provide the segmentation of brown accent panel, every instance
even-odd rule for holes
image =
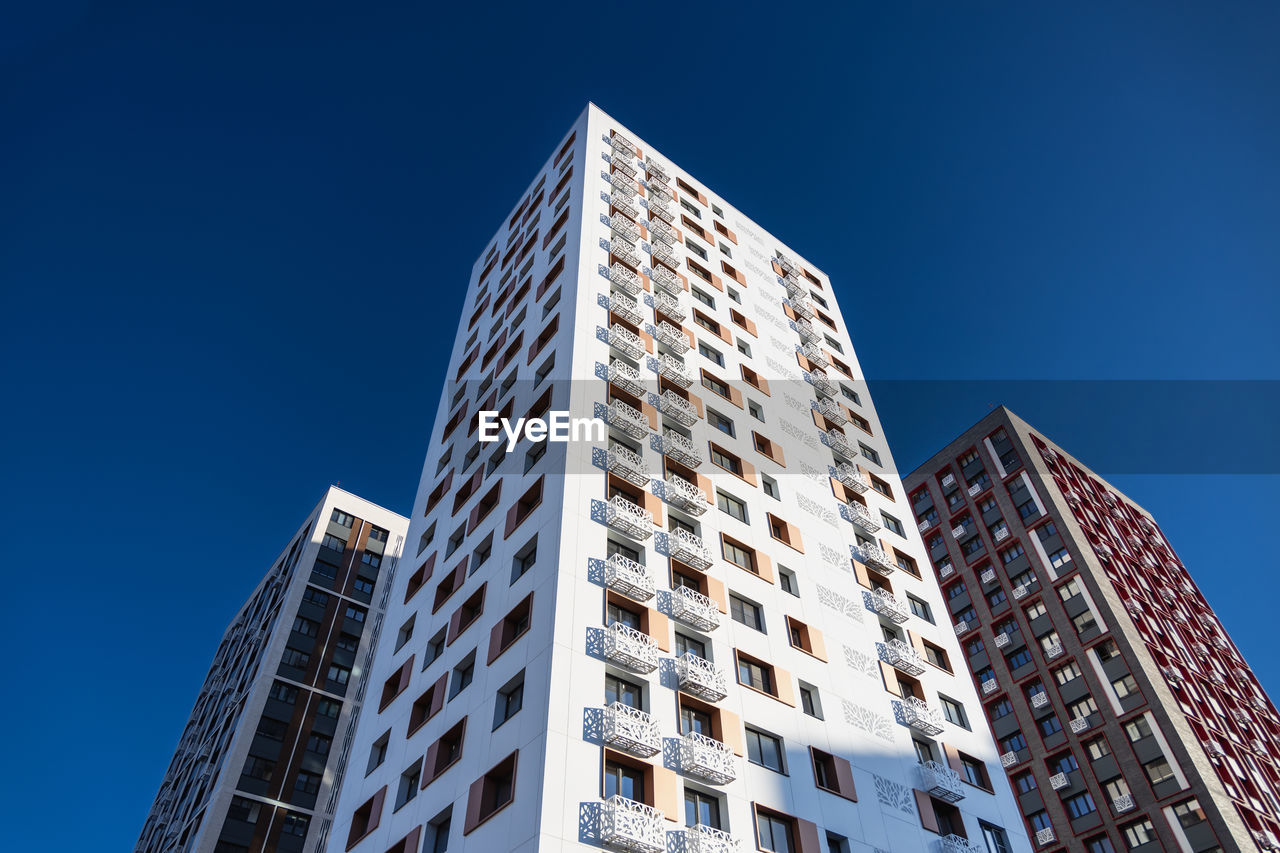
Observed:
[[[378,710],[381,714],[408,686],[412,671],[415,654],[411,654],[408,659],[403,662],[399,669],[388,678],[384,684]]]
[[[480,824],[480,818],[485,780],[485,776],[481,776],[469,786],[464,826],[464,835],[467,834]]]
[[[950,744],[942,743],[948,766],[960,773],[962,780],[964,777],[964,767],[958,750]]]
[[[430,555],[409,578],[404,597],[404,604],[408,602],[425,584],[431,578],[436,560],[439,552],[434,550]]]
[[[776,579],[772,561],[768,554],[762,551],[756,550],[754,553],[755,566],[757,575],[770,583],[775,583]]]
[[[653,637],[660,651],[669,653],[671,649],[671,634],[669,617],[653,608],[649,608],[647,633]]]
[[[837,783],[842,795],[853,801],[857,802],[856,788],[854,782],[851,765],[849,761],[837,755],[832,755],[835,766]]]
[[[922,659],[928,660],[925,650],[925,643],[923,637],[914,632],[907,630],[907,635],[913,648],[921,655]]]
[[[720,708],[718,716],[719,731],[717,738],[729,746],[737,756],[745,756],[745,745],[744,730],[739,715]]]
[[[773,670],[773,675],[777,694],[776,698],[784,703],[793,707],[797,704],[795,698],[794,685],[790,672],[774,665]]]
[[[814,822],[800,818],[796,818],[797,836],[797,844],[799,853],[822,853],[822,847],[819,836],[818,828]]]
[[[693,481],[704,494],[708,503],[714,505],[715,501],[714,488],[712,482],[709,477],[703,474],[695,474]]]
[[[913,792],[922,827],[927,830],[939,834],[941,830],[933,807],[932,798],[925,792],[914,788]]]
[[[721,613],[728,613],[728,605],[726,585],[721,581],[708,575],[705,576],[706,586],[706,595],[714,602]]]
[[[824,662],[828,661],[824,639],[821,631],[810,625],[806,626],[811,649],[810,654]]]
[[[647,510],[652,514],[655,525],[660,528],[665,526],[665,518],[662,500],[656,495],[646,490],[643,494],[643,508]]]
[[[755,466],[746,460],[741,460],[742,473],[741,478],[753,486],[758,486],[757,472]]]
[[[654,807],[661,811],[667,820],[675,822],[682,822],[683,816],[683,810],[680,800],[680,785],[675,771],[665,767],[654,766],[652,774]]]
[[[796,356],[797,362],[801,369],[805,371],[810,372],[816,368],[816,366],[804,356],[797,351]]]
[[[651,430],[658,430],[658,423],[659,413],[657,408],[646,401],[642,401],[639,408],[641,412],[645,416],[649,423]]]
[[[869,569],[864,563],[856,560],[851,560],[856,580],[862,586],[868,588],[872,588]]]
[[[886,691],[895,696],[901,697],[902,694],[899,688],[897,677],[897,670],[884,661],[880,661],[879,664],[884,685]]]

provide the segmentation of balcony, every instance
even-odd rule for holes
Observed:
[[[980,581],[984,584],[988,584],[993,583],[996,579],[996,572],[992,567],[983,571],[980,575]]]
[[[662,741],[658,725],[647,713],[629,706],[621,702],[615,702],[604,709],[603,734],[604,742],[643,757],[650,757],[661,751]]]
[[[645,163],[646,170],[649,174],[668,177],[669,173],[665,166],[657,160],[647,159]]]
[[[640,673],[650,673],[658,667],[658,649],[652,637],[621,622],[612,622],[605,631],[604,656],[614,662]]]
[[[660,219],[651,219],[649,225],[650,234],[652,238],[666,243],[671,244],[678,240],[678,235],[675,228]]]
[[[706,632],[716,629],[720,623],[721,614],[716,604],[710,598],[691,588],[680,585],[671,591],[671,616],[692,626]]]
[[[675,220],[673,214],[666,209],[667,201],[651,198],[646,201],[651,220],[656,217],[667,223],[671,223]]]
[[[913,676],[919,675],[925,671],[923,659],[915,649],[902,640],[894,639],[885,643],[883,657],[889,665],[900,671]]]
[[[609,244],[609,250],[612,255],[620,259],[632,267],[638,267],[640,264],[640,257],[633,244],[622,238],[614,237]]]
[[[609,183],[617,190],[629,197],[633,197],[638,193],[639,189],[638,185],[634,179],[628,177],[624,174],[618,173],[611,173],[608,177]]]
[[[658,355],[658,373],[662,377],[682,388],[689,388],[692,384],[693,378],[685,364],[676,357],[668,353],[663,352]]]
[[[674,391],[669,389],[661,394],[660,401],[660,410],[664,416],[669,417],[681,426],[688,427],[697,422],[699,418],[697,411],[692,403]]]
[[[776,260],[780,267],[785,272],[799,273],[800,269],[798,265],[795,262],[783,255],[779,254]]]
[[[1117,814],[1126,812],[1134,808],[1135,805],[1131,794],[1126,793],[1113,798],[1112,803],[1112,808]]]
[[[727,696],[725,675],[709,661],[690,652],[686,652],[676,660],[676,668],[680,690],[710,702],[718,702]]]
[[[680,748],[681,769],[685,773],[713,784],[726,784],[736,779],[736,770],[732,750],[725,743],[695,732],[689,732],[682,736]]]
[[[603,802],[600,820],[600,839],[607,846],[636,853],[665,853],[666,841],[663,813],[647,805],[616,795]]]
[[[900,624],[906,621],[909,617],[909,612],[906,606],[895,596],[887,590],[877,589],[872,592],[872,599],[873,609],[881,616],[895,623]]]
[[[867,532],[873,534],[881,529],[881,525],[872,518],[869,510],[862,504],[851,500],[846,506],[849,514],[849,518],[852,523]]]
[[[836,383],[832,382],[824,371],[820,369],[814,369],[809,372],[808,376],[809,380],[819,394],[831,397],[836,397],[840,392],[839,388]]]
[[[824,398],[818,402],[815,408],[824,417],[840,425],[843,425],[849,422],[849,418],[844,409],[832,399]]]
[[[636,439],[643,439],[649,434],[650,426],[648,418],[639,410],[620,400],[616,400],[610,404],[608,411],[608,425]]]
[[[922,534],[928,531],[932,526],[933,522],[929,519],[925,519],[917,523],[918,531]]]
[[[615,553],[605,561],[605,578],[607,587],[638,601],[647,601],[655,596],[655,583],[644,565],[619,553]]]
[[[793,313],[798,317],[806,319],[812,320],[816,315],[811,303],[805,298],[788,300]],[[826,364],[825,357],[822,362]]]
[[[655,241],[650,243],[650,256],[655,260],[665,264],[670,267],[674,267],[678,265],[678,260],[672,247],[664,243]]]
[[[799,280],[788,274],[784,280],[784,285],[789,298],[794,299],[801,299],[809,297],[807,289],[800,284]]]
[[[676,297],[664,292],[657,292],[654,296],[654,306],[656,310],[670,317],[681,319],[685,313],[685,309],[680,300]]]
[[[941,714],[937,709],[930,706],[922,700],[914,696],[905,698],[901,705],[904,715],[904,720],[908,726],[931,736],[939,734],[943,731],[942,718]]]
[[[1015,600],[1020,600],[1028,594],[1028,589],[1026,585],[1021,584],[1013,588],[1012,593]]]
[[[609,471],[642,488],[647,488],[650,483],[650,473],[648,464],[638,453],[620,445],[615,445],[609,450],[607,458],[607,466]]]
[[[1069,728],[1073,734],[1078,734],[1088,729],[1089,727],[1089,721],[1087,717],[1074,717],[1069,722]]]
[[[659,183],[651,183],[649,187],[649,198],[661,201],[668,201],[672,200],[673,196],[672,192],[666,187]]]
[[[878,545],[868,543],[863,545],[850,546],[854,556],[862,562],[874,567],[882,574],[889,574],[898,568]]]
[[[981,483],[976,483],[969,486],[967,492],[970,497],[975,497],[981,493],[983,487]]]
[[[994,533],[994,541],[997,543],[1001,542],[1009,536],[1009,529],[1006,527],[999,527]]]
[[[625,293],[612,293],[609,300],[609,311],[638,326],[642,323],[643,317],[638,300],[632,296]]]
[[[640,359],[646,351],[645,343],[635,332],[619,324],[614,324],[609,328],[608,339],[610,347],[622,354],[633,359]]]
[[[997,648],[1004,648],[1010,645],[1011,640],[1010,635],[1006,632],[1002,632],[994,636],[994,643]]]
[[[684,853],[737,853],[740,849],[740,841],[727,833],[709,826],[697,825],[687,827],[684,834]]]
[[[808,320],[798,319],[794,321],[794,327],[804,341],[812,343],[822,340],[822,336]]]
[[[623,213],[628,216],[633,220],[638,220],[640,215],[640,211],[633,203],[634,199],[630,198],[624,193],[611,193],[609,200],[611,207],[615,210]]]
[[[1079,492],[1071,488],[1065,488],[1063,491],[1064,496],[1071,505],[1078,506],[1082,503],[1082,498]]]
[[[1056,658],[1063,654],[1064,650],[1060,643],[1056,643],[1045,649],[1045,654],[1046,658],[1051,660]]]
[[[634,271],[621,264],[614,264],[610,269],[609,278],[612,284],[634,296],[642,290],[642,285],[639,275]]]
[[[656,288],[676,296],[683,294],[684,288],[679,276],[673,271],[660,266],[651,271],[650,277]]]
[[[1050,701],[1048,694],[1045,692],[1037,692],[1032,695],[1030,699],[1031,706],[1036,709],[1042,709],[1049,705]]]
[[[982,694],[985,696],[989,695],[995,692],[999,689],[999,684],[997,680],[993,678],[982,681],[981,686]]]
[[[1206,740],[1203,744],[1205,751],[1211,759],[1215,759],[1225,757],[1226,753],[1221,743],[1215,740]]]
[[[985,848],[979,847],[972,844],[964,837],[952,834],[948,834],[939,839],[938,846],[940,853],[985,853]]]
[[[629,537],[641,541],[648,539],[653,533],[653,522],[651,513],[618,494],[607,503],[607,522],[609,526]]]
[[[1056,836],[1052,827],[1047,827],[1036,832],[1036,843],[1041,846],[1050,844],[1055,840]]]
[[[836,469],[836,479],[843,485],[859,494],[869,491],[870,485],[865,475],[854,465],[842,462]]]
[[[669,181],[664,175],[661,175],[654,173],[648,174],[648,180],[651,185],[665,190],[670,192]]]
[[[958,540],[965,535],[966,529],[965,525],[961,524],[956,524],[951,531],[953,537]]]
[[[1006,769],[1016,765],[1019,761],[1017,753],[1013,751],[1009,751],[1000,755],[999,758],[1002,767]]]
[[[641,375],[637,368],[628,363],[616,360],[610,363],[608,370],[608,377],[610,382],[629,393],[638,397],[643,394],[643,383]]]
[[[640,227],[633,222],[629,217],[616,214],[610,217],[609,223],[611,230],[617,235],[632,243],[640,238]]]
[[[629,157],[636,157],[638,153],[635,144],[628,138],[615,132],[611,134],[610,140],[610,144],[613,149],[620,152]]]
[[[978,623],[971,623],[967,620],[960,620],[954,624],[953,628],[957,636],[960,636],[977,627]]]
[[[956,770],[933,761],[927,761],[919,765],[922,778],[922,788],[931,795],[945,801],[954,803],[959,801],[965,797],[962,780]]]
[[[666,495],[669,503],[694,515],[701,515],[707,510],[708,505],[705,493],[695,484],[675,474],[670,474],[666,481]]]
[[[949,473],[941,479],[941,484],[944,489],[949,489],[956,485],[956,479],[953,473]]]
[[[832,429],[825,433],[829,447],[835,452],[842,456],[847,460],[852,460],[858,458],[858,453],[853,447],[845,435],[840,431],[836,429]]]
[[[691,439],[670,429],[664,431],[660,444],[660,452],[681,464],[691,468],[696,468],[701,465],[703,460]]]
[[[705,544],[701,538],[683,529],[679,528],[668,533],[668,545],[670,557],[692,568],[704,571],[711,566],[713,561],[710,549]]]
[[[1070,783],[1069,779],[1065,773],[1058,773],[1051,775],[1049,780],[1052,789],[1056,791],[1068,787]]]
[[[665,321],[657,323],[656,336],[658,340],[678,354],[682,355],[690,350],[691,346],[688,338],[682,329]]]

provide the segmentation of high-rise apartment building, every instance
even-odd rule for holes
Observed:
[[[827,276],[594,106],[587,107],[475,261],[410,524],[405,569],[396,576],[372,679],[374,694],[360,721],[328,850],[379,853],[609,849],[660,851],[1028,851],[1030,847],[954,635],[902,488]],[[608,436],[565,442],[526,440],[485,442],[483,411],[516,418],[601,418]]]
[[[243,853],[265,851],[296,853],[321,848],[334,813],[337,794],[361,708],[368,666],[382,623],[387,594],[404,541],[407,519],[337,488],[330,488],[277,559],[226,631],[135,848],[138,853]]]
[[[905,478],[914,521],[922,531],[967,663],[975,678],[1024,816],[1040,851],[1275,851],[1280,811],[1280,717],[1153,518],[1080,462],[1012,413],[1000,407]]]

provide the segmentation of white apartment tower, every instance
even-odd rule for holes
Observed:
[[[823,273],[594,106],[589,106],[556,148],[474,265],[391,601],[328,848],[339,853],[609,849],[636,851],[899,851],[1029,851],[1030,847],[979,703],[922,544],[830,283]],[[607,420],[608,437],[591,441],[481,441],[478,411],[514,419],[558,412]]]

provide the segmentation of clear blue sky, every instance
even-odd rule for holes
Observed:
[[[12,850],[130,849],[225,623],[303,516],[332,481],[393,508],[409,508],[437,398],[439,376],[474,254],[590,98],[831,274],[901,466],[908,468],[1002,401],[1083,457],[1155,441],[1168,453],[1118,472],[1114,482],[1155,513],[1266,685],[1280,688],[1280,667],[1272,656],[1277,469],[1268,429],[1228,441],[1236,462],[1204,463],[1213,425],[1197,408],[1197,385],[1107,417],[1038,383],[954,385],[954,392],[921,399],[904,380],[1280,379],[1280,50],[1280,7],[1273,3],[984,4],[834,4],[822,11],[773,3],[693,4],[655,32],[644,4],[448,4],[409,10],[350,3],[48,2],[13,7],[0,31],[0,283],[5,297],[2,515],[9,525],[9,675],[0,714],[7,735],[2,801]],[[1277,423],[1271,386],[1232,386],[1260,424]],[[1265,590],[1268,610],[1262,621],[1252,606]]]

